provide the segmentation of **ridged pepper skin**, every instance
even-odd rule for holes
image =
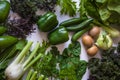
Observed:
[[[54,29],[58,24],[57,16],[53,13],[51,12],[47,12],[47,13],[41,16],[37,23],[39,29],[44,32],[48,32]]]
[[[18,41],[18,39],[12,36],[0,36],[0,49],[4,49],[12,45]]]
[[[48,39],[50,43],[50,44],[54,45],[58,44],[63,43],[69,40],[69,38],[68,31],[66,30],[67,29],[61,26],[59,27],[53,31],[48,34]]]
[[[8,29],[3,26],[0,26],[0,35],[4,34],[7,30]]]
[[[7,18],[10,10],[10,3],[8,1],[4,0],[5,1],[0,1],[0,23],[4,22]]]

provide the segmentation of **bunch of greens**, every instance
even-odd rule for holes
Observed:
[[[81,80],[82,78],[82,77],[86,71],[87,66],[87,62],[83,60],[80,60],[79,56],[80,58],[81,47],[79,42],[71,42],[73,43],[69,44],[68,48],[65,48],[63,52],[63,55],[58,56],[60,57],[59,63],[61,64],[59,64],[60,66],[59,78],[65,80],[63,79],[72,80]]]
[[[110,26],[112,24],[120,24],[120,18],[117,17],[120,17],[120,4],[119,0],[81,0],[80,7],[79,12],[80,10],[80,15],[81,17],[85,16],[89,16],[93,18],[94,18],[93,24],[94,22],[94,24],[99,26],[101,27],[109,34],[110,34],[111,37],[119,37],[120,33],[118,30]]]
[[[33,68],[40,73],[46,76],[47,77],[51,77],[52,80],[52,78],[57,79],[61,79],[76,80],[81,79],[84,74],[86,71],[87,66],[87,62],[83,60],[80,60],[79,56],[80,58],[80,55],[81,47],[79,42],[74,42],[76,43],[71,43],[68,48],[65,48],[61,56],[57,48],[58,47],[53,46],[50,51],[41,58],[40,62],[37,62],[36,66],[35,64]]]
[[[50,78],[55,77],[55,79],[58,75],[58,69],[56,68],[57,60],[58,59],[56,55],[59,55],[59,52],[56,47],[52,47],[52,48],[47,54],[43,54],[43,56],[40,61],[36,63],[37,64],[33,66],[33,69],[37,71],[38,71],[39,74],[42,74],[46,76],[44,77],[52,77]]]
[[[88,14],[90,16],[101,22],[105,24],[107,24],[116,23],[114,24],[120,23],[120,19],[117,17],[120,17],[120,4],[119,0],[81,0],[80,8],[80,12],[81,16]]]
[[[61,14],[69,14],[67,15],[72,16],[76,15],[76,10],[77,10],[76,6],[76,2],[75,2],[71,0],[58,0],[57,2],[58,4],[61,8]]]
[[[112,47],[111,49],[103,51],[101,54],[102,54],[102,58],[101,59],[95,58],[90,59],[89,64],[88,62],[88,67],[91,73],[89,80],[119,80],[120,78],[120,68],[119,70],[120,66],[120,61],[119,63],[120,59],[120,44],[119,42],[117,47]]]
[[[16,54],[22,50],[26,43],[26,41],[25,40],[21,40],[19,41],[15,44],[16,45],[11,46],[0,53],[0,80],[4,80],[5,78],[4,72],[7,67],[9,64],[9,63]]]

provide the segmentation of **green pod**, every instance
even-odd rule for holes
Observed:
[[[55,14],[51,12],[49,12],[47,13],[40,17],[40,18],[37,23],[38,27],[41,31],[46,32],[53,30],[58,24],[58,22],[57,18]]]
[[[74,25],[78,24],[87,19],[86,17],[81,17],[83,18],[74,18],[66,20],[60,23],[60,26],[68,27]]]
[[[0,35],[4,34],[7,30],[8,29],[3,26],[0,26]]]
[[[18,39],[12,36],[0,36],[0,49],[4,49],[12,45],[18,41]]]
[[[9,2],[5,0],[6,1],[0,1],[0,23],[4,22],[7,18],[10,10],[10,3]]]
[[[66,30],[67,29],[61,26],[60,27],[56,29],[48,34],[48,39],[51,44],[54,45],[58,44],[63,43],[69,40],[68,31]]]
[[[71,41],[75,42],[76,41],[85,33],[93,27],[91,26],[90,26],[86,28],[77,32],[74,34],[73,35],[71,39]]]
[[[69,31],[78,31],[83,29],[87,27],[85,26],[87,26],[94,20],[91,18],[89,19],[88,19],[77,25],[72,26],[68,27],[65,28]]]

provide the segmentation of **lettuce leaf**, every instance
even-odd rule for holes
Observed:
[[[120,1],[118,0],[108,0],[108,4],[107,8],[111,11],[114,11],[120,14]]]
[[[120,1],[118,0],[84,0],[86,1],[82,0],[81,1],[81,5],[79,11],[80,9],[81,16],[84,16],[86,13],[86,15],[91,17],[95,19],[101,23],[106,25],[115,24],[120,24],[120,17],[119,19],[120,15]]]

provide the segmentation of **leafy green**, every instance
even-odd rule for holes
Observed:
[[[84,16],[84,14],[86,14],[88,16],[92,17],[98,21],[102,23],[107,25],[112,24],[119,24],[120,23],[120,19],[116,17],[119,17],[120,15],[120,1],[118,0],[81,0],[81,4],[83,5],[80,5],[80,12],[83,13],[85,13],[80,15],[83,16]]]
[[[39,72],[37,73],[40,73],[48,77],[52,77],[50,76],[55,77],[56,77],[58,73],[58,69],[56,69],[57,58],[56,55],[60,53],[59,52],[56,47],[52,47],[52,48],[47,54],[43,54],[43,56],[40,61],[41,62],[37,62],[34,66],[33,68],[37,71]]]
[[[80,80],[86,71],[87,66],[87,62],[83,60],[80,60],[79,56],[80,58],[81,47],[79,42],[76,42],[69,44],[68,48],[65,48],[62,55],[59,56],[62,58],[60,62],[59,63],[60,67],[59,78],[61,79],[76,80]]]
[[[88,65],[86,61],[84,60],[80,60],[80,62],[78,66],[77,73],[77,79],[81,80],[83,75],[85,74],[87,66]]]
[[[105,7],[101,7],[103,8],[99,8],[99,14],[102,21],[104,22],[109,18],[111,14],[109,10]]]
[[[46,76],[47,77],[52,77],[50,78],[54,77],[56,80],[58,79],[62,80],[60,79],[76,80],[78,80],[82,78],[82,77],[86,71],[87,66],[87,62],[83,60],[80,60],[80,58],[81,46],[79,42],[76,42],[69,44],[68,48],[65,48],[62,54],[62,56],[60,53],[57,48],[58,47],[52,46],[50,51],[48,51],[46,55],[45,53],[44,55],[39,62],[36,63],[33,68],[37,71],[38,71],[39,74],[42,74]],[[58,67],[57,65],[58,63]]]
[[[109,0],[108,2],[108,6],[107,6],[110,11],[114,11],[120,14],[120,1],[118,0]]]
[[[88,62],[88,67],[90,71],[91,74],[89,80],[119,80],[120,78],[120,68],[119,70],[120,66],[120,61],[119,63],[120,59],[120,54],[119,50],[120,46],[119,43],[117,47],[113,47],[108,50],[107,50],[102,51],[101,55],[102,53],[102,58],[101,59],[95,58],[90,59],[89,64]]]
[[[63,55],[70,56],[79,56],[80,55],[81,47],[80,43],[78,42],[71,42],[73,43],[69,44],[68,48],[67,48],[63,51]]]
[[[87,14],[95,19],[98,19],[96,20],[101,21],[99,13],[94,2],[95,1],[89,0],[88,2],[88,0],[84,3],[85,7],[85,8],[87,12],[86,14]],[[94,14],[93,15],[93,13],[94,13]],[[81,16],[82,16],[82,15],[81,14]]]
[[[75,2],[71,0],[58,0],[58,4],[61,8],[61,12],[60,10],[61,14],[69,14],[67,15],[72,16],[76,15],[76,8],[77,10],[76,6],[76,2]]]

